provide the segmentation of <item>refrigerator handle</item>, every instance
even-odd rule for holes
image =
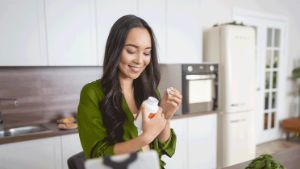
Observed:
[[[230,120],[230,123],[237,123],[246,121],[246,119],[244,118],[240,119],[234,120]]]

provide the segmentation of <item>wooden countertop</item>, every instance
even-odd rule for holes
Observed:
[[[16,136],[12,136],[4,137],[0,138],[0,145],[2,144],[6,144],[11,143],[25,141],[44,138],[50,137],[59,136],[70,134],[77,133],[77,129],[67,130],[61,130],[57,128],[57,124],[55,123],[43,123],[45,124],[41,124],[50,130],[34,133],[24,135]],[[173,120],[186,118],[190,118],[200,116],[212,114],[218,113],[214,111],[215,112],[202,112],[186,114],[179,115],[175,115],[172,119]]]

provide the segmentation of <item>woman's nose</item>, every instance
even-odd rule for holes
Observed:
[[[143,63],[143,53],[138,53],[136,56],[135,60],[134,61],[139,64]]]

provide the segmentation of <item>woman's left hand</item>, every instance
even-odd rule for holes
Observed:
[[[182,96],[180,92],[174,88],[172,87],[171,87],[167,89],[169,91],[165,91],[162,99],[161,102],[160,106],[162,107],[163,111],[164,114],[166,119],[171,119],[175,113],[178,109],[182,101]]]

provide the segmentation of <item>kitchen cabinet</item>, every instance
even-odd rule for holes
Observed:
[[[188,161],[189,169],[197,169],[201,168],[210,169],[214,169],[216,168],[217,158],[217,153],[216,155],[217,149],[217,114],[209,114],[211,115],[206,115],[194,117],[188,119],[188,151],[189,153],[188,158],[189,156]]]
[[[27,169],[61,169],[61,142],[60,137],[52,137],[50,138],[40,139],[36,140],[13,143],[0,145],[0,169],[18,169],[22,168]]]
[[[83,151],[81,145],[78,132],[77,134],[73,134],[61,136],[62,153],[62,157],[63,169],[68,169],[67,161],[69,157],[82,151]]]
[[[188,128],[187,129],[188,125],[187,123],[189,121],[186,119],[177,119],[171,121],[171,128],[173,128],[175,132],[177,137],[176,150],[174,155],[170,158],[166,156],[163,156],[163,159],[166,163],[166,169],[183,169],[187,168],[188,164],[188,132],[187,134]]]
[[[171,120],[171,127],[174,129],[177,136],[177,142],[176,149],[175,153],[172,158],[168,158],[167,156],[163,156],[163,159],[166,163],[166,169],[197,169],[201,168],[206,169],[215,169],[216,165],[217,155],[216,156],[217,148],[217,114],[211,114],[207,115],[204,115],[181,119]]]
[[[47,65],[46,44],[45,34],[44,19],[44,14],[43,1],[37,0],[0,0],[0,32],[1,36],[0,41],[0,66],[36,66]]]
[[[190,0],[186,1],[176,0],[113,0],[108,1],[104,0],[47,0],[43,1],[37,0],[1,0],[0,5],[0,31],[1,35],[0,42],[0,66],[103,66],[103,61],[106,42],[110,30],[114,22],[120,17],[127,14],[134,14],[139,16],[146,20],[153,29],[156,36],[159,59],[159,63],[165,64],[180,63],[200,63],[202,60],[202,33],[199,14],[200,12],[200,0]]]
[[[185,1],[179,0],[167,0],[166,10],[167,32],[166,30],[167,44],[166,48],[167,52],[166,61],[168,63],[202,63],[202,33],[200,17],[201,5],[200,0],[189,0]]]
[[[95,2],[92,0],[45,0],[46,18],[47,41],[48,57],[48,66],[95,66],[99,64],[98,59],[96,47],[96,30],[95,7]]]
[[[28,141],[6,144],[0,145],[0,169],[18,169],[22,168],[37,169],[68,169],[67,162],[68,158],[73,155],[79,152],[83,151],[81,145],[78,133],[74,134],[60,136],[47,138]]]
[[[110,1],[104,0],[96,0],[96,5],[97,13],[96,11],[97,25],[97,49],[99,57],[99,62],[101,66],[103,65],[103,61],[105,49],[106,41],[109,34],[109,32],[112,26],[117,20],[119,18],[124,15],[131,14],[137,14],[137,0],[108,0]]]
[[[152,1],[148,0],[140,0],[138,3],[138,15],[147,21],[154,31],[157,39],[159,59],[159,63],[165,64],[180,63],[198,63],[202,62],[202,34],[201,23],[199,19],[200,15],[200,0],[191,0],[185,1],[177,0],[173,1],[167,0],[156,0]]]
[[[154,33],[156,38],[157,50],[158,55],[159,63],[165,63],[167,62],[166,57],[166,11],[165,13],[166,5],[166,0],[140,0],[138,3],[138,16],[142,18],[149,24],[152,29]]]

